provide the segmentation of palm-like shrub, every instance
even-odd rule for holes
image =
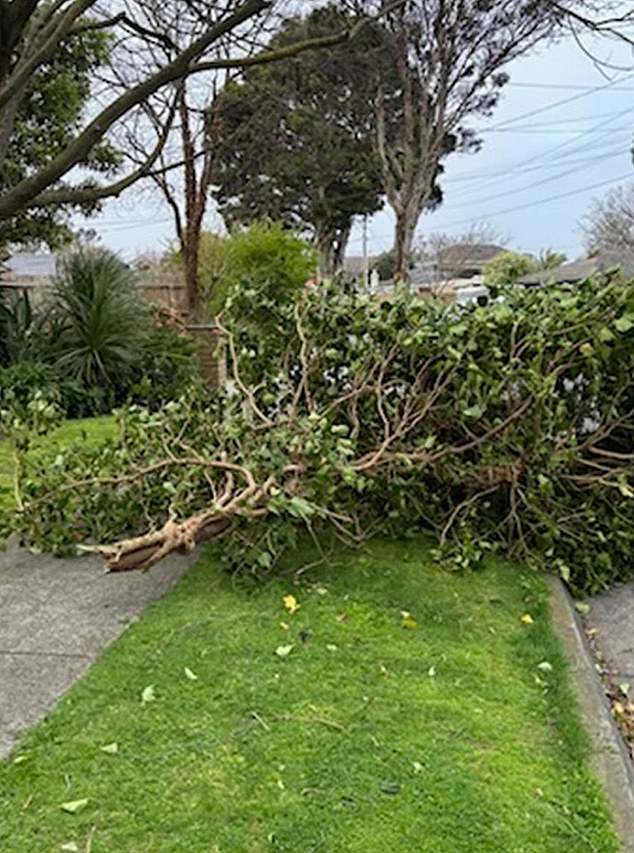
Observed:
[[[37,314],[33,309],[27,292],[22,292],[12,296],[5,304],[0,304],[0,365],[7,366],[26,360],[36,361],[45,354],[47,334],[46,328],[47,320],[46,314]]]
[[[107,250],[81,249],[71,254],[61,263],[56,282],[55,305],[57,363],[61,373],[67,378],[77,380],[89,387],[120,384],[142,356],[144,340],[149,330],[149,316],[135,290],[134,273],[115,255]]]

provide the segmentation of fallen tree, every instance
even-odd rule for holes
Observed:
[[[378,533],[397,534],[424,527],[437,533],[439,558],[463,568],[476,563],[486,552],[500,550],[517,558],[544,561],[580,589],[596,589],[631,571],[634,542],[634,285],[605,280],[588,282],[576,288],[511,289],[487,306],[462,309],[401,294],[384,304],[338,285],[306,290],[297,301],[243,288],[228,301],[224,332],[234,377],[228,388],[207,399],[186,398],[156,414],[134,407],[120,413],[120,439],[93,450],[75,448],[44,464],[24,460],[17,525],[25,542],[62,553],[81,547],[100,552],[109,570],[147,569],[173,550],[190,550],[200,540],[221,539],[223,556],[232,567],[271,570],[303,529],[315,538],[327,527],[349,544]]]

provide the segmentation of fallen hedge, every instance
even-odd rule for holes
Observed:
[[[424,528],[436,533],[438,559],[465,569],[490,550],[539,563],[560,573],[578,591],[595,591],[634,572],[634,284],[604,278],[573,287],[510,288],[486,306],[450,307],[402,293],[385,303],[336,285],[305,290],[295,302],[262,301],[245,286],[228,307],[224,323],[234,378],[228,387],[211,398],[189,397],[153,413],[133,406],[120,414],[121,438],[98,449],[75,448],[40,468],[26,465],[21,487],[21,509],[13,522],[27,543],[60,553],[93,542],[111,570],[149,567],[171,550],[191,548],[200,539],[221,538],[223,555],[232,566],[271,570],[302,528],[316,535],[326,527],[350,543],[376,533],[397,534]]]

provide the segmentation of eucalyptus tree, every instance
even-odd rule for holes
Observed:
[[[380,162],[384,190],[396,217],[395,240],[395,274],[407,281],[411,253],[416,230],[421,215],[438,193],[438,183],[447,156],[451,153],[477,151],[481,143],[472,125],[473,120],[491,115],[508,80],[507,67],[513,60],[526,54],[543,41],[555,37],[567,24],[566,10],[582,4],[576,0],[553,3],[548,0],[408,0],[387,10],[384,0],[341,0],[342,8],[360,15],[375,15],[382,10],[382,36],[374,50],[383,58],[374,64],[377,72],[366,81],[373,89],[376,131],[375,143]],[[386,62],[395,70],[396,84],[380,75]]]

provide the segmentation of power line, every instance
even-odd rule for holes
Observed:
[[[532,110],[509,119],[492,126],[490,129],[495,129],[503,127],[525,118],[528,118],[587,97],[592,94],[609,89],[617,83],[634,78],[634,73],[625,76],[619,80],[598,86],[591,89],[551,103],[543,107]]]
[[[573,153],[578,153],[585,150],[591,150],[600,142],[602,137],[595,138],[588,143],[580,146],[574,144],[586,137],[597,128],[603,128],[604,132],[603,137],[612,136],[616,131],[600,121],[592,127],[581,132],[573,139],[565,141],[547,149],[527,159],[504,164],[500,164],[503,171],[496,173],[504,176],[508,175],[508,170],[540,162],[547,157],[551,157],[551,163],[562,158],[553,158],[552,155],[558,152],[565,151],[564,158]],[[481,172],[475,172],[464,175],[446,179],[446,183],[450,183],[466,181],[478,181],[484,178]],[[634,107],[629,107],[615,115],[615,119],[621,118],[626,115],[634,112]],[[572,150],[564,150],[573,146]]]
[[[489,201],[493,201],[516,194],[526,192],[549,183],[579,172],[584,171],[587,167],[587,163],[586,166],[576,167],[556,174],[529,184],[500,193],[477,199],[477,203],[484,203]],[[613,159],[617,156],[621,156],[624,152],[619,150],[618,154],[614,154],[609,157],[603,155],[593,158],[593,162],[606,162]],[[462,206],[475,203],[469,200],[462,202]],[[461,207],[461,204],[456,205]]]
[[[439,230],[463,225],[476,223],[485,219],[516,212],[571,197],[581,194],[632,178],[632,172],[626,174],[610,180],[597,183],[582,188],[524,204],[502,210],[481,214],[477,217],[473,218],[455,221],[438,226]]]
[[[572,128],[551,127],[545,128],[523,126],[518,128],[504,128],[492,129],[489,131],[480,131],[483,133],[489,132],[502,133],[538,135],[561,134],[568,134],[577,133],[579,132]],[[630,131],[633,129],[629,126],[614,128],[614,132],[625,131]],[[604,132],[600,129],[586,131],[589,133],[599,133]]]
[[[507,87],[551,90],[574,91],[595,91],[595,86],[589,85],[559,84],[528,82],[508,82]],[[634,87],[626,87],[612,86],[609,92],[634,92]]]

